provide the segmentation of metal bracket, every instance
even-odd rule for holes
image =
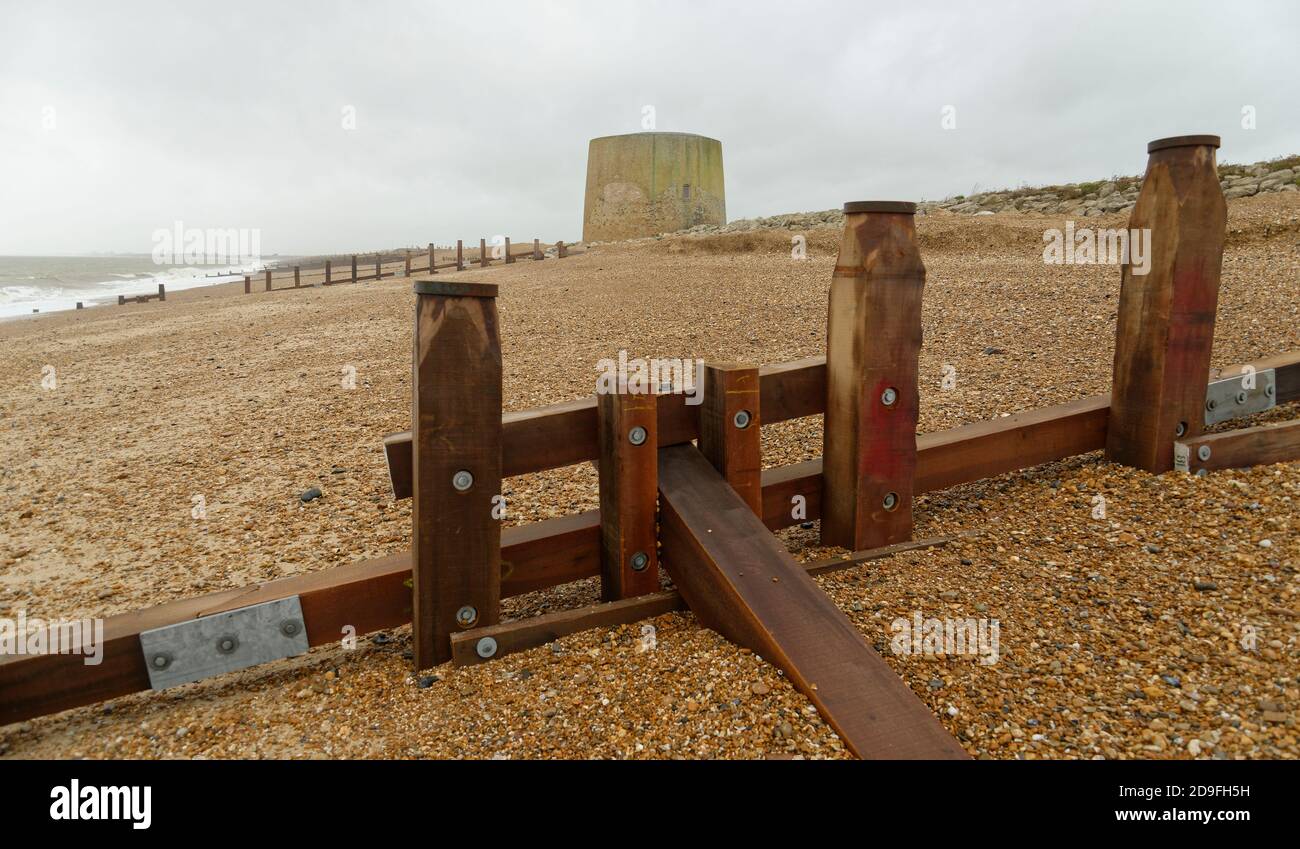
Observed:
[[[1265,369],[1212,382],[1208,385],[1205,406],[1205,425],[1209,426],[1237,417],[1265,411],[1276,406],[1276,378],[1274,369]]]
[[[141,632],[139,638],[152,688],[159,690],[272,661],[306,653],[309,647],[299,596],[293,596]]]

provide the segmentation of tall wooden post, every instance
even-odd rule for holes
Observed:
[[[540,240],[536,238],[533,241],[533,260],[541,260],[544,256],[540,247]]]
[[[244,275],[244,294],[251,294],[251,275]]]
[[[634,597],[660,590],[656,544],[657,454],[657,397],[651,393],[606,392],[598,394],[597,403],[600,460],[598,465],[601,529],[602,597],[608,601]]]
[[[375,260],[375,278],[377,281],[382,279],[382,255],[376,255]]]
[[[294,265],[294,287],[298,289],[301,285],[300,266]]]
[[[272,291],[272,271],[268,267],[265,271],[265,291],[269,292]]]
[[[410,251],[406,250],[404,253],[404,276],[408,278],[411,276],[411,260]]]
[[[327,286],[332,284],[331,272],[332,270],[331,265],[331,261],[327,259],[325,262],[324,273],[324,284]]]
[[[757,365],[729,364],[706,364],[703,390],[704,398],[700,413],[699,449],[757,516],[762,517],[761,450],[760,442],[759,371]]]
[[[1129,222],[1129,256],[1123,265],[1106,452],[1108,460],[1158,473],[1174,468],[1173,442],[1202,434],[1226,225],[1226,202],[1219,183],[1216,163],[1217,135],[1199,135],[1159,139],[1148,144],[1149,159],[1143,183]],[[1141,235],[1146,249],[1142,257],[1135,251],[1134,240]]]
[[[160,301],[165,301],[165,285],[159,282],[158,287],[158,297]]]
[[[511,241],[509,237],[504,237],[505,255],[504,259],[507,264],[513,263],[515,260],[511,253]]]
[[[557,254],[557,258],[563,258],[567,256],[567,253],[564,241],[558,241],[556,244]]]
[[[497,286],[481,283],[417,281],[412,404],[413,494],[413,631],[416,667],[423,669],[451,659],[450,634],[477,626],[497,624],[499,616],[501,569],[500,565],[502,452],[502,360],[495,300]]]
[[[917,378],[919,352],[922,340],[921,311],[925,272],[916,240],[913,203],[872,201],[845,204],[845,227],[830,290],[827,353],[827,403],[825,412],[821,542],[860,551],[911,539],[913,480],[916,464],[916,428],[919,405]]]
[[[435,248],[434,243],[430,242],[428,245],[428,274],[436,274],[436,265]]]
[[[465,270],[463,244],[463,240],[458,239],[456,245],[456,270],[461,271]]]
[[[351,255],[351,282],[357,282],[357,259],[356,255]]]
[[[479,263],[481,268],[488,268],[489,262],[486,245],[486,239],[482,238],[480,240],[480,250]]]

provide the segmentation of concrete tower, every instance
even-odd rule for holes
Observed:
[[[700,224],[722,224],[726,223],[722,151],[719,140],[687,133],[645,132],[592,139],[589,147],[583,241],[619,240],[681,230]]]

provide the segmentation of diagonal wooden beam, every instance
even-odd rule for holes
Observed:
[[[1175,468],[1181,471],[1198,474],[1225,469],[1241,468],[1300,460],[1300,419],[1216,433],[1176,442],[1174,447]]]
[[[703,623],[782,669],[795,687],[806,695],[854,754],[863,758],[921,759],[966,758],[966,753],[929,710],[879,656],[847,617],[837,608],[696,448],[678,445],[660,450],[661,538],[664,564],[694,613]]]

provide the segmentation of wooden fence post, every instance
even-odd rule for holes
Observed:
[[[557,258],[563,258],[567,256],[567,253],[565,245],[563,241],[559,241],[556,243],[557,253]]]
[[[411,258],[409,249],[404,251],[404,276],[408,278],[411,276]]]
[[[461,271],[465,270],[463,246],[463,240],[458,239],[456,245],[456,270]]]
[[[356,255],[351,255],[351,282],[356,283],[358,278],[357,267],[357,259]]]
[[[543,254],[540,247],[540,240],[536,238],[533,241],[533,254],[532,258],[535,260],[539,260],[543,259]]]
[[[413,628],[415,665],[420,670],[451,659],[450,634],[498,622],[501,583],[500,542],[504,503],[500,500],[502,473],[502,364],[494,285],[459,282],[417,281],[412,393],[413,499]]]
[[[331,265],[331,260],[325,260],[324,277],[324,284],[328,286],[332,284]]]
[[[265,271],[265,291],[269,292],[272,291],[272,271],[268,267]]]
[[[251,275],[244,275],[244,294],[251,294]]]
[[[481,268],[487,268],[489,265],[489,261],[486,246],[486,239],[482,238],[480,240],[480,251],[479,264]]]
[[[636,394],[615,391],[598,393],[597,404],[600,457],[598,465],[601,533],[602,598],[611,601],[642,595],[660,590],[656,544],[657,453],[657,398],[652,392]]]
[[[872,201],[845,204],[845,226],[830,289],[827,352],[827,403],[825,412],[821,542],[858,551],[909,540],[913,531],[912,508],[919,395],[917,382],[918,360],[922,339],[921,312],[925,272],[916,240],[913,203]]]
[[[294,267],[294,288],[300,288],[301,284],[300,270],[300,266],[296,265]]]
[[[1148,144],[1149,159],[1142,187],[1131,214],[1118,311],[1110,413],[1107,434],[1106,459],[1159,474],[1174,467],[1173,441],[1193,438],[1202,434],[1226,225],[1226,202],[1218,180],[1216,161],[1219,136],[1200,135],[1161,139]],[[1134,264],[1136,238],[1143,238],[1146,250],[1140,254],[1145,266]]]
[[[761,447],[760,442],[759,370],[756,365],[728,364],[706,364],[704,376],[703,401],[700,416],[699,448],[712,465],[741,497],[757,516],[762,517]]]
[[[377,254],[375,258],[375,280],[378,281],[382,279],[382,255]]]
[[[165,301],[165,288],[164,284],[160,283],[158,285],[158,299],[161,301]]]
[[[507,264],[513,263],[515,260],[511,254],[511,241],[509,237],[505,237],[505,255],[504,259]]]
[[[428,274],[436,274],[436,266],[435,247],[433,242],[428,243]]]

